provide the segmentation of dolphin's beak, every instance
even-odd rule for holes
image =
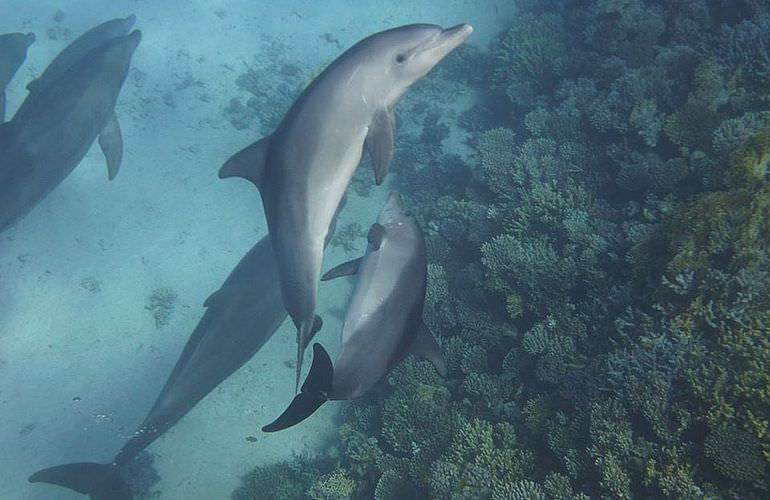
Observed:
[[[473,31],[472,25],[467,24],[461,24],[450,28],[444,29],[425,47],[424,51],[432,60],[434,65],[436,64],[460,45],[470,36]]]
[[[460,24],[450,28],[444,29],[441,34],[441,38],[443,42],[454,46],[454,47],[458,46],[466,40],[473,32],[473,27],[468,24]]]
[[[388,204],[395,203],[402,204],[403,201],[401,196],[399,192],[395,191],[390,191],[389,194],[388,198],[386,202]]]

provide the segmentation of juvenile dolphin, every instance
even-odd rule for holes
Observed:
[[[141,39],[141,32],[135,31],[129,35],[112,39],[92,50],[58,77],[39,91],[30,93],[11,121],[0,125],[0,232],[24,215],[49,193],[80,163],[97,136],[106,158],[110,180],[116,175],[122,159],[122,139],[114,114],[115,103],[128,72],[132,55]]]
[[[324,275],[324,280],[355,274],[357,279],[343,324],[341,351],[334,366],[324,348],[318,343],[314,344],[314,354],[312,366],[300,392],[285,411],[272,423],[262,428],[263,432],[273,432],[293,426],[309,416],[327,400],[347,400],[361,397],[409,354],[415,354],[430,360],[442,376],[446,376],[447,368],[439,347],[422,319],[426,288],[427,266],[426,250],[423,235],[414,217],[406,210],[398,193],[391,192],[375,223],[368,233],[368,247],[364,256],[336,267]]]
[[[86,462],[60,465],[38,471],[28,478],[30,482],[45,482],[65,487],[90,496],[94,500],[130,500],[133,496],[119,472],[121,468],[174,425],[210,392],[253,357],[278,329],[287,316],[281,297],[276,261],[268,235],[262,239],[240,260],[219,289],[204,302],[205,313],[192,333],[165,384],[149,412],[134,434],[124,445],[110,464],[90,463]],[[335,229],[336,216],[329,231],[330,238]],[[338,212],[346,201],[343,197]]]
[[[28,48],[35,40],[35,35],[31,33],[26,34],[18,33],[4,34],[0,36],[0,124],[5,120],[5,115],[6,101],[5,90],[10,81],[26,58]]]
[[[269,231],[277,255],[283,301],[297,329],[296,383],[299,383],[304,350],[319,322],[315,312],[317,291],[322,261],[322,246],[331,217],[360,161],[364,147],[373,159],[376,183],[381,184],[386,175],[393,152],[395,129],[393,107],[410,86],[421,78],[472,33],[472,26],[464,24],[447,29],[435,25],[415,24],[377,33],[357,43],[332,62],[298,97],[273,133],[242,150],[227,161],[220,171],[220,178],[239,176],[252,181],[261,193]]]
[[[59,77],[91,51],[106,42],[114,38],[125,36],[129,33],[135,22],[136,18],[133,14],[126,17],[111,20],[94,27],[77,38],[61,51],[49,64],[41,75],[28,83],[26,87],[29,92],[38,92]]]

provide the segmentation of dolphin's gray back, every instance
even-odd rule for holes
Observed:
[[[94,49],[111,39],[127,35],[135,23],[135,17],[133,14],[123,18],[114,19],[101,24],[91,29],[73,41],[56,56],[38,78],[28,83],[27,88],[30,92],[38,92],[60,77],[69,69]]]
[[[282,303],[275,261],[269,237],[264,237],[241,259],[222,286],[207,302],[207,309],[185,346],[165,385],[135,436],[128,441],[115,459],[118,465],[125,464],[177,422],[212,390],[249,360],[270,338],[285,319],[287,315]]]

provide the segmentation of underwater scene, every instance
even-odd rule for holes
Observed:
[[[770,0],[418,0],[406,2],[204,0],[0,0],[0,500],[415,500],[768,499],[770,489]]]

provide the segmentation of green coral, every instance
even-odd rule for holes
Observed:
[[[356,485],[354,481],[344,469],[337,469],[333,472],[319,477],[311,486],[308,492],[308,496],[315,500],[349,500],[352,496]]]

